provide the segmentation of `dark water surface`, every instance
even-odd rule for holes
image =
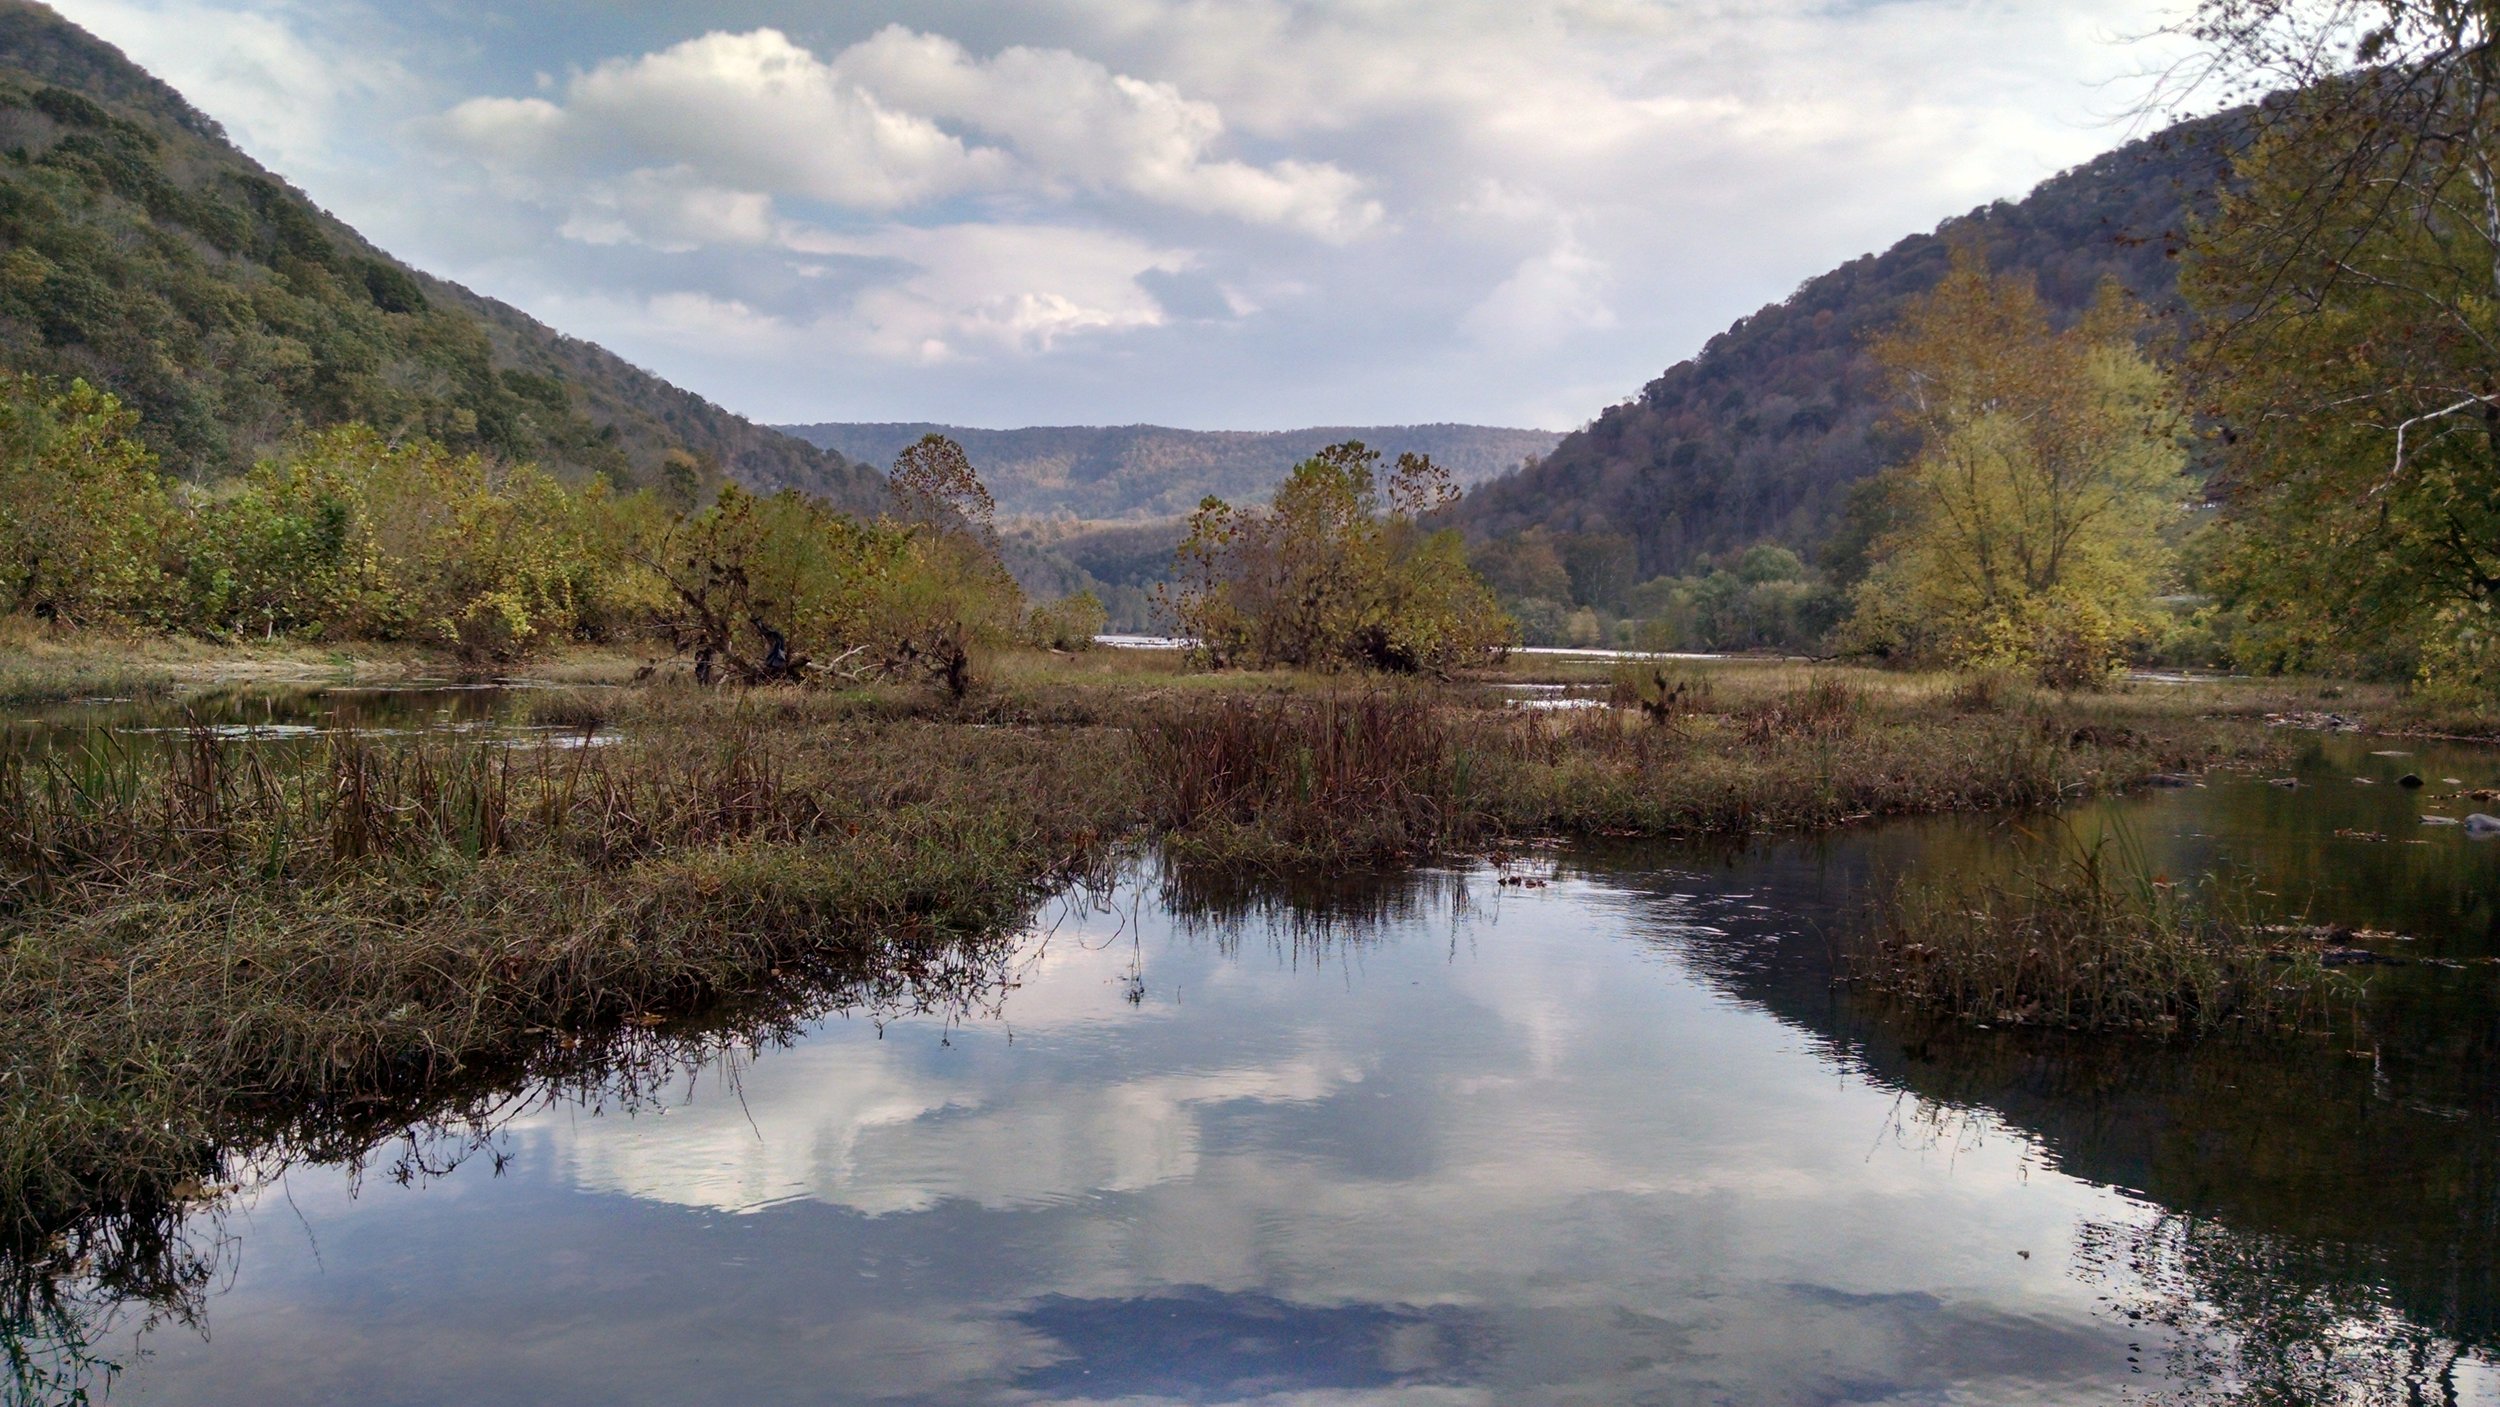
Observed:
[[[153,742],[177,742],[197,728],[231,741],[281,746],[326,734],[353,733],[374,737],[486,735],[516,742],[569,741],[583,732],[579,727],[538,725],[529,716],[528,703],[541,690],[528,685],[440,681],[306,688],[291,686],[237,686],[170,699],[105,697],[0,709],[0,749],[34,753],[93,745],[145,746]],[[577,686],[569,692],[595,696],[597,686]]]
[[[2293,789],[2243,775],[2070,817],[2086,835],[2112,822],[2169,872],[2232,871],[2283,912],[2392,931],[2363,1028],[2298,1050],[2183,1049],[1928,1028],[1875,1013],[1829,984],[1828,939],[1893,874],[2002,866],[2051,842],[2041,821],[1959,820],[1893,825],[1727,853],[1656,847],[1545,852],[1506,871],[1553,881],[1517,888],[1486,868],[1228,897],[1167,884],[1150,872],[1046,909],[987,995],[951,1015],[825,1018],[790,1045],[724,1056],[631,1093],[540,1101],[499,1122],[490,1149],[407,1178],[302,1166],[191,1224],[199,1284],[166,1303],[89,1301],[114,1403],[1707,1403],[2500,1402],[2500,967],[2500,849],[2418,818],[2500,808],[2439,793],[2500,783],[2500,753],[2317,739]]]

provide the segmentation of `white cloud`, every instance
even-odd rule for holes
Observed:
[[[597,245],[639,243],[664,252],[686,253],[712,244],[760,245],[772,242],[780,231],[770,196],[727,189],[704,182],[690,167],[682,166],[636,170],[620,181],[588,187],[558,232],[569,238]]]
[[[852,235],[778,222],[770,234],[779,250],[804,261],[864,261],[879,272],[834,313],[792,317],[745,300],[681,288],[636,297],[543,295],[534,301],[559,322],[626,344],[655,340],[708,357],[790,359],[835,353],[910,366],[1047,353],[1071,337],[1164,326],[1166,311],[1139,280],[1147,272],[1185,269],[1190,256],[1115,234],[1062,226],[971,224],[927,228],[891,225]],[[647,222],[626,226],[621,203],[614,232],[577,213],[568,224],[574,237],[596,245],[629,241],[656,247],[654,226]],[[826,276],[824,263],[802,263],[797,273]],[[743,205],[724,218],[745,218]]]
[[[120,44],[132,59],[178,88],[191,102],[219,120],[243,146],[285,174],[301,174],[339,164],[339,129],[350,114],[388,110],[411,97],[415,83],[400,63],[378,51],[324,33],[283,0],[231,4],[201,0],[58,0],[63,16]]]
[[[607,61],[566,84],[563,102],[482,98],[462,104],[449,113],[447,126],[489,164],[524,164],[545,179],[562,180],[559,163],[593,163],[607,156],[638,166],[689,167],[721,186],[806,197],[853,209],[880,211],[909,206],[993,182],[1006,171],[999,152],[971,147],[924,117],[891,109],[773,29],[743,34],[712,33],[636,59]]]
[[[2178,0],[1305,0],[1036,0],[1021,6],[908,6],[886,0],[814,9],[802,35],[780,0],[608,8],[597,28],[544,0],[465,11],[329,0],[63,0],[63,9],[171,80],[324,203],[422,265],[506,297],[749,412],[783,418],[936,418],[988,423],[1173,421],[1223,427],[1456,419],[1572,424],[1635,389],[1731,320],[1825,269],[2099,153],[2131,133],[2104,120],[2132,91],[2093,86],[2160,60],[2108,39],[2149,29]]]
[[[1461,323],[1470,334],[1487,344],[1516,354],[1549,351],[1577,334],[1614,327],[1617,320],[1609,299],[1611,273],[1605,264],[1590,255],[1567,229],[1545,250],[1521,261],[1512,274],[1466,314]]]
[[[1263,166],[1211,156],[1225,126],[1215,106],[1185,97],[1174,86],[1120,75],[1067,51],[1017,47],[980,62],[950,40],[893,26],[825,62],[775,29],[712,33],[639,58],[605,62],[563,84],[562,100],[483,97],[464,102],[447,114],[443,127],[488,166],[545,181],[560,198],[569,175],[604,162],[695,171],[716,187],[813,200],[848,211],[897,212],[971,192],[996,190],[1121,192],[1178,209],[1293,229],[1325,239],[1347,239],[1379,223],[1382,212],[1354,176],[1329,163],[1287,159]]]
[[[1166,322],[1163,308],[1137,279],[1149,270],[1176,271],[1188,265],[1188,255],[1115,234],[1058,226],[967,224],[935,228],[891,227],[865,235],[794,234],[790,246],[802,252],[890,260],[910,271],[863,294],[849,318],[854,331],[885,356],[938,362],[981,351],[1040,352],[1075,334],[1156,327]]]
[[[1378,202],[1362,198],[1360,180],[1332,163],[1286,159],[1267,166],[1210,158],[1226,127],[1217,105],[1185,96],[1176,85],[1125,76],[1064,49],[1008,48],[989,61],[977,61],[954,41],[893,25],[840,55],[837,68],[902,106],[987,132],[1014,147],[1042,178],[1097,190],[1118,190],[1190,211],[1294,228],[1325,239],[1343,240],[1374,226],[1383,216]]]

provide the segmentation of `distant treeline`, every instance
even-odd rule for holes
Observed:
[[[1287,467],[1340,443],[1360,442],[1391,455],[1413,453],[1429,457],[1463,489],[1550,451],[1561,437],[1552,432],[1454,424],[1312,428],[1275,432],[1186,430],[1152,425],[1036,427],[996,430],[913,423],[829,423],[781,427],[789,434],[870,464],[881,464],[928,433],[958,441],[980,466],[1003,518],[1070,518],[1087,523],[1177,521],[1210,496],[1245,502],[1270,493]]]

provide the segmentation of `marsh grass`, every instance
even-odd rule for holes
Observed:
[[[2357,1006],[2362,987],[2347,974],[2327,967],[2316,944],[2284,941],[2279,927],[2260,923],[2246,897],[2212,876],[2177,884],[2152,872],[2139,846],[2122,833],[2087,844],[2069,838],[2061,856],[2007,883],[1964,876],[1904,882],[1881,900],[1871,921],[1843,942],[1840,966],[1850,982],[1895,1004],[1934,1016],[1976,1024],[2194,1037],[2222,1034],[2269,1037],[2322,1030]]]
[[[1484,705],[1471,695],[1419,687],[1193,700],[1147,696],[1132,700],[1129,727],[1137,737],[1141,809],[1164,847],[1185,863],[1245,864],[1267,869],[1372,864],[1472,847],[1498,838],[1556,834],[1703,837],[1815,828],[1877,817],[1957,810],[2038,808],[2131,785],[2149,776],[2271,757],[2278,741],[2244,724],[2187,717],[2113,715],[2097,705],[2039,702],[1982,715],[1884,701],[1845,678],[1799,670],[1773,690],[1673,690],[1665,728],[1636,689],[1632,707],[1542,713]]]
[[[153,697],[169,692],[174,684],[174,675],[164,667],[120,651],[64,650],[57,632],[21,616],[0,614],[0,707],[17,707],[95,697]]]
[[[1202,707],[1163,706],[1141,717],[1135,728],[1139,765],[1151,782],[1143,808],[1177,861],[1276,865],[1324,856],[1333,864],[1378,862],[1462,846],[1487,833],[1496,821],[1481,795],[1481,739],[1464,736],[1449,711],[1419,690],[1368,690],[1306,698],[1224,699]]]
[[[154,1174],[50,1205],[42,1219],[0,1221],[0,1375],[0,1402],[104,1401],[120,1368],[105,1346],[129,1320],[203,1326],[207,1297],[233,1272],[236,1247],[216,1200],[226,1189],[266,1187],[289,1168],[308,1163],[344,1165],[353,1176],[419,1184],[480,1158],[499,1164],[508,1152],[502,1136],[512,1121],[562,1103],[614,1114],[661,1107],[694,1093],[697,1080],[718,1081],[729,1094],[756,1052],[796,1041],[814,1021],[837,1011],[883,1021],[917,1014],[955,1022],[996,1010],[1013,981],[1005,944],[934,945],[865,965],[836,957],[788,966],[697,1017],[583,1033],[535,1029],[528,1039],[443,1080],[331,1099],[240,1102]]]
[[[200,1151],[272,1109],[301,1110],[427,1088],[550,1038],[690,1012],[806,974],[906,968],[1013,931],[1040,896],[1096,863],[1127,822],[1128,785],[1115,750],[1105,766],[1062,767],[1059,749],[1034,736],[903,722],[792,731],[734,714],[697,733],[662,727],[599,749],[333,737],[288,758],[198,732],[160,749],[111,738],[0,766],[0,1024],[11,1035],[0,1068],[0,1199],[17,1222],[50,1207],[194,1176]]]
[[[1618,664],[1608,682],[1607,704],[1610,708],[1636,712],[1658,727],[1674,727],[1685,718],[1708,710],[1711,700],[1710,678],[1671,669],[1661,663],[1643,663]]]
[[[617,708],[616,691],[612,688],[576,686],[535,690],[527,700],[522,714],[528,722],[538,726],[593,733],[609,725]]]
[[[59,1207],[163,1194],[230,1149],[330,1110],[399,1110],[568,1040],[600,1041],[783,989],[825,990],[939,967],[1021,928],[1039,897],[1139,842],[1159,844],[1179,868],[1327,875],[1541,835],[1733,836],[1925,811],[2031,806],[2253,755],[2272,740],[2243,724],[2037,699],[1974,715],[1843,672],[1793,668],[1713,681],[1661,729],[1633,709],[1534,713],[1498,706],[1490,691],[1442,686],[1368,687],[1342,679],[1146,674],[1105,684],[1056,659],[1027,679],[959,703],[904,689],[714,691],[679,682],[531,698],[533,719],[614,740],[592,748],[490,735],[328,736],[280,746],[239,742],[206,729],[139,737],[101,732],[0,755],[0,1144],[0,1223],[45,1222]]]

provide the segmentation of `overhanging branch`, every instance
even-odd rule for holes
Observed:
[[[2491,404],[2491,397],[2473,395],[2435,411],[2425,413],[2395,425],[2396,441],[2394,460],[2387,474],[2365,497],[2365,501],[2378,498],[2393,486],[2404,470],[2406,463],[2408,433],[2415,426],[2449,417],[2479,406]]]

